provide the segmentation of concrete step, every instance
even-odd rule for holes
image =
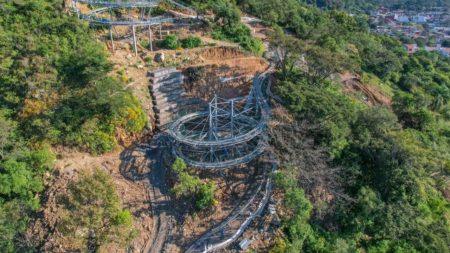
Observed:
[[[179,80],[180,79],[184,81],[184,77],[181,73],[177,72],[178,73],[174,73],[167,76],[163,76],[159,78],[151,78],[150,76],[149,80],[152,85],[156,85],[160,83],[168,82],[175,79]]]
[[[186,97],[182,96],[175,101],[166,101],[162,102],[154,103],[154,107],[158,107],[161,108],[174,104],[176,104],[180,106],[187,106],[185,105],[194,104],[190,101],[193,100]]]
[[[182,97],[181,97],[176,101],[168,101],[160,103],[157,103],[154,107],[161,110],[165,108],[166,107],[168,107],[174,105],[183,105],[183,100],[186,100]]]
[[[149,71],[148,74],[148,75],[153,78],[157,78],[168,75],[174,72],[177,72],[176,68],[164,68],[153,71]]]
[[[166,87],[163,89],[154,90],[150,91],[151,93],[152,94],[156,94],[154,95],[161,94],[169,94],[173,92],[179,90],[183,90],[184,92],[184,88],[182,87]]]
[[[186,95],[186,92],[182,91],[184,90],[180,90],[169,94],[155,94],[157,95],[152,94],[152,98],[155,102],[157,104],[168,101],[175,101],[179,99],[179,97]]]
[[[168,93],[164,93],[152,94],[151,96],[155,102],[157,104],[161,104],[161,102],[170,101],[174,101],[178,100],[180,95],[182,96],[182,95],[186,93],[183,91],[176,91],[178,92]],[[164,99],[167,98],[169,99]]]
[[[151,86],[150,89],[151,92],[168,92],[175,89],[185,89],[182,86],[183,83],[181,82],[177,83],[173,83],[164,85],[157,87],[155,87]]]
[[[185,79],[181,76],[182,77],[178,77],[165,80],[160,82],[152,83],[150,87],[152,88],[150,89],[158,89],[158,88],[166,86],[179,85],[183,84],[184,80]]]
[[[159,107],[159,106],[154,108],[154,111],[157,113],[165,113],[163,112],[170,113],[168,112],[172,113],[177,112],[179,109],[180,108],[184,106],[177,104],[173,103],[175,104],[170,104],[163,106]]]

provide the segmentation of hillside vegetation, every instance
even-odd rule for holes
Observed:
[[[386,7],[395,9],[406,10],[413,10],[418,11],[434,7],[450,7],[450,2],[445,0],[431,0],[427,1],[419,0],[301,0],[296,2],[298,2],[306,4],[323,9],[334,10],[338,9],[342,9],[353,12],[367,12],[382,7]]]
[[[350,16],[337,8],[370,10],[371,6],[404,4],[410,6],[414,1],[345,1],[249,0],[185,0],[202,14],[215,14],[209,25],[213,38],[231,41],[258,55],[264,55],[263,42],[251,36],[251,30],[240,20],[242,12],[259,17],[268,26],[273,28],[269,34],[271,45],[270,51],[279,53],[275,61],[274,90],[295,120],[272,127],[271,145],[280,162],[280,173],[275,174],[276,194],[283,200],[279,210],[282,220],[275,244],[270,246],[270,252],[450,252],[450,59],[423,50],[409,56],[397,39],[369,33],[367,16]],[[97,155],[113,150],[121,141],[118,136],[139,134],[147,124],[144,112],[136,98],[124,88],[123,83],[110,75],[112,68],[103,45],[95,41],[93,31],[83,22],[65,12],[63,0],[2,1],[0,8],[0,252],[34,252],[36,246],[25,240],[23,234],[28,225],[29,218],[40,206],[40,195],[52,175],[51,171],[56,157],[52,150],[61,146],[84,151]],[[60,196],[61,214],[58,232],[69,239],[75,250],[100,251],[112,243],[125,247],[135,235],[131,213],[122,207],[111,177],[99,171],[80,175]],[[179,198],[195,199],[196,211],[216,205],[215,184],[202,182],[198,177],[191,175],[182,161],[177,159],[172,169],[177,181],[172,191]],[[338,76],[344,73],[350,73],[390,96],[393,104],[372,106],[345,91]],[[176,36],[168,36],[164,43],[167,48],[195,47],[203,42],[193,36],[181,42]],[[420,1],[420,6],[434,5],[437,1]],[[302,138],[313,141],[304,144]]]
[[[17,233],[25,230],[29,213],[39,207],[38,193],[44,189],[43,179],[45,172],[50,170],[55,157],[49,149],[50,145],[62,145],[89,151],[95,155],[111,151],[118,143],[117,132],[139,133],[146,124],[146,117],[138,101],[129,92],[124,90],[120,81],[107,76],[112,66],[108,63],[107,56],[103,46],[95,41],[87,24],[63,12],[63,0],[37,0],[35,1],[8,1],[0,3],[0,177],[0,252],[13,252],[15,247],[22,247],[25,242],[20,242]]]
[[[418,11],[434,7],[450,7],[450,3],[445,0],[303,0],[299,2],[301,2],[309,4],[320,8],[329,9],[343,9],[351,11],[362,12],[376,9],[380,7],[386,7],[395,9],[410,10],[414,10]]]
[[[281,52],[281,58],[277,65],[277,92],[298,121],[307,122],[315,127],[306,134],[314,137],[316,142],[327,150],[332,160],[330,166],[339,166],[337,178],[340,193],[327,203],[310,203],[302,186],[304,168],[286,165],[285,176],[278,175],[279,186],[285,193],[285,207],[291,210],[291,215],[285,218],[283,227],[284,235],[273,248],[274,252],[449,252],[450,240],[448,186],[448,176],[450,172],[450,60],[435,54],[421,51],[411,56],[407,55],[398,40],[367,33],[367,21],[362,17],[353,17],[338,11],[323,11],[292,1],[263,0],[257,1],[245,0],[239,2],[244,10],[263,19],[268,24],[283,27],[294,33],[295,37],[284,35],[282,29],[276,28],[272,36],[272,46]],[[341,86],[327,78],[334,72],[352,71],[390,89],[394,94],[392,107],[375,106],[371,107],[343,93]]]
[[[214,18],[213,22],[209,24],[213,30],[212,37],[218,40],[228,40],[237,43],[245,50],[261,56],[264,50],[262,43],[260,40],[251,36],[251,32],[249,28],[241,22],[241,12],[237,5],[233,1],[223,0],[206,0],[202,1],[194,0],[185,0],[186,3],[195,7],[199,14],[214,13]]]

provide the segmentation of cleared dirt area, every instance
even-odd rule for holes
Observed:
[[[215,95],[224,98],[230,98],[244,96],[249,94],[253,76],[264,71],[268,66],[267,62],[258,57],[248,57],[233,48],[218,48],[216,49],[209,49],[202,52],[198,56],[203,59],[201,64],[193,65],[183,69],[184,75],[186,76],[185,87],[189,95],[208,101]]]
[[[379,105],[383,105],[390,106],[392,102],[392,98],[376,88],[376,87],[364,84],[361,80],[359,76],[348,72],[340,75],[345,91],[353,95],[362,100],[362,101],[370,106]]]
[[[177,225],[173,232],[171,241],[173,246],[171,252],[182,252],[203,234],[216,226],[221,222],[227,218],[238,204],[244,197],[252,184],[255,180],[257,173],[261,173],[254,167],[250,165],[238,168],[219,171],[197,171],[200,177],[207,181],[214,181],[217,185],[215,196],[218,203],[213,209],[199,212],[195,212],[190,203],[182,200],[174,201],[174,206],[176,210]]]

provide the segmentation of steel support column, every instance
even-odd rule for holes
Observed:
[[[132,27],[133,39],[133,44],[134,48],[135,56],[137,56],[137,47],[136,34],[135,27],[133,23]]]
[[[113,36],[112,26],[111,25],[109,30],[110,34],[110,38],[112,47],[112,49],[113,54],[115,51],[115,47],[114,43]]]
[[[150,50],[153,51],[153,47],[152,32],[150,24],[148,27],[149,35],[149,42]]]

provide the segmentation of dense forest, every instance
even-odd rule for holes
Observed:
[[[320,8],[329,9],[344,9],[350,11],[363,12],[373,10],[380,7],[386,7],[394,9],[409,10],[413,10],[417,11],[431,8],[436,7],[450,7],[449,1],[443,0],[428,0],[430,1],[422,0],[389,0],[391,1],[383,0],[305,0],[300,2],[309,4]]]
[[[0,252],[19,251],[18,248],[28,246],[16,235],[26,228],[29,214],[39,208],[39,192],[44,191],[44,176],[52,167],[55,157],[49,146],[62,145],[88,151],[94,154],[99,154],[112,150],[120,140],[118,132],[138,133],[146,126],[146,117],[137,99],[124,89],[120,81],[107,75],[112,68],[109,62],[103,45],[96,42],[88,25],[63,12],[63,1],[33,0],[35,1],[3,1],[0,5],[0,171]]]
[[[306,134],[314,137],[315,141],[327,150],[334,166],[339,166],[338,177],[343,195],[332,202],[321,206],[308,200],[302,187],[302,168],[288,168],[284,176],[278,176],[279,185],[286,193],[285,204],[293,213],[284,223],[285,233],[272,252],[353,252],[363,250],[367,252],[448,252],[450,243],[448,187],[448,177],[450,161],[450,60],[433,53],[421,51],[409,57],[397,39],[367,33],[367,23],[363,17],[353,17],[338,11],[323,11],[292,1],[263,0],[259,1],[245,0],[239,2],[244,11],[262,18],[266,23],[276,26],[271,45],[283,54],[277,65],[278,93],[298,120],[316,126]],[[345,71],[357,73],[366,81],[392,94],[392,105],[370,107],[343,93],[341,86],[328,78],[332,73]],[[294,33],[295,37],[285,35],[282,29],[276,27],[283,27]]]
[[[271,48],[279,54],[276,91],[301,126],[307,125],[302,133],[313,137],[318,146],[326,150],[331,161],[329,165],[337,174],[333,180],[338,180],[334,200],[330,202],[312,202],[305,187],[307,169],[293,165],[296,161],[289,161],[283,164],[283,172],[276,175],[276,182],[285,195],[284,207],[290,210],[290,215],[284,217],[283,232],[270,252],[449,252],[450,238],[448,188],[448,178],[450,166],[450,60],[435,53],[421,51],[409,56],[397,39],[369,33],[366,16],[352,16],[336,10],[326,11],[316,8],[310,4],[333,9],[328,1],[327,6],[315,2],[306,4],[293,0],[244,0],[236,2],[242,11],[261,18],[266,24],[274,27],[271,38]],[[347,71],[358,74],[364,81],[388,94],[392,99],[392,104],[371,106],[343,92],[342,86],[329,77],[334,73],[343,73]],[[223,1],[189,1],[193,5],[214,6]],[[279,152],[290,150],[276,139],[271,142]],[[240,11],[235,9],[234,13],[226,13],[222,18],[224,23]],[[371,1],[373,7],[386,4]],[[422,1],[419,7],[435,3]],[[411,2],[404,1],[400,4],[412,6]],[[395,6],[398,2],[392,1],[387,6]],[[367,1],[357,1],[362,5]],[[304,152],[300,149],[291,152]]]

